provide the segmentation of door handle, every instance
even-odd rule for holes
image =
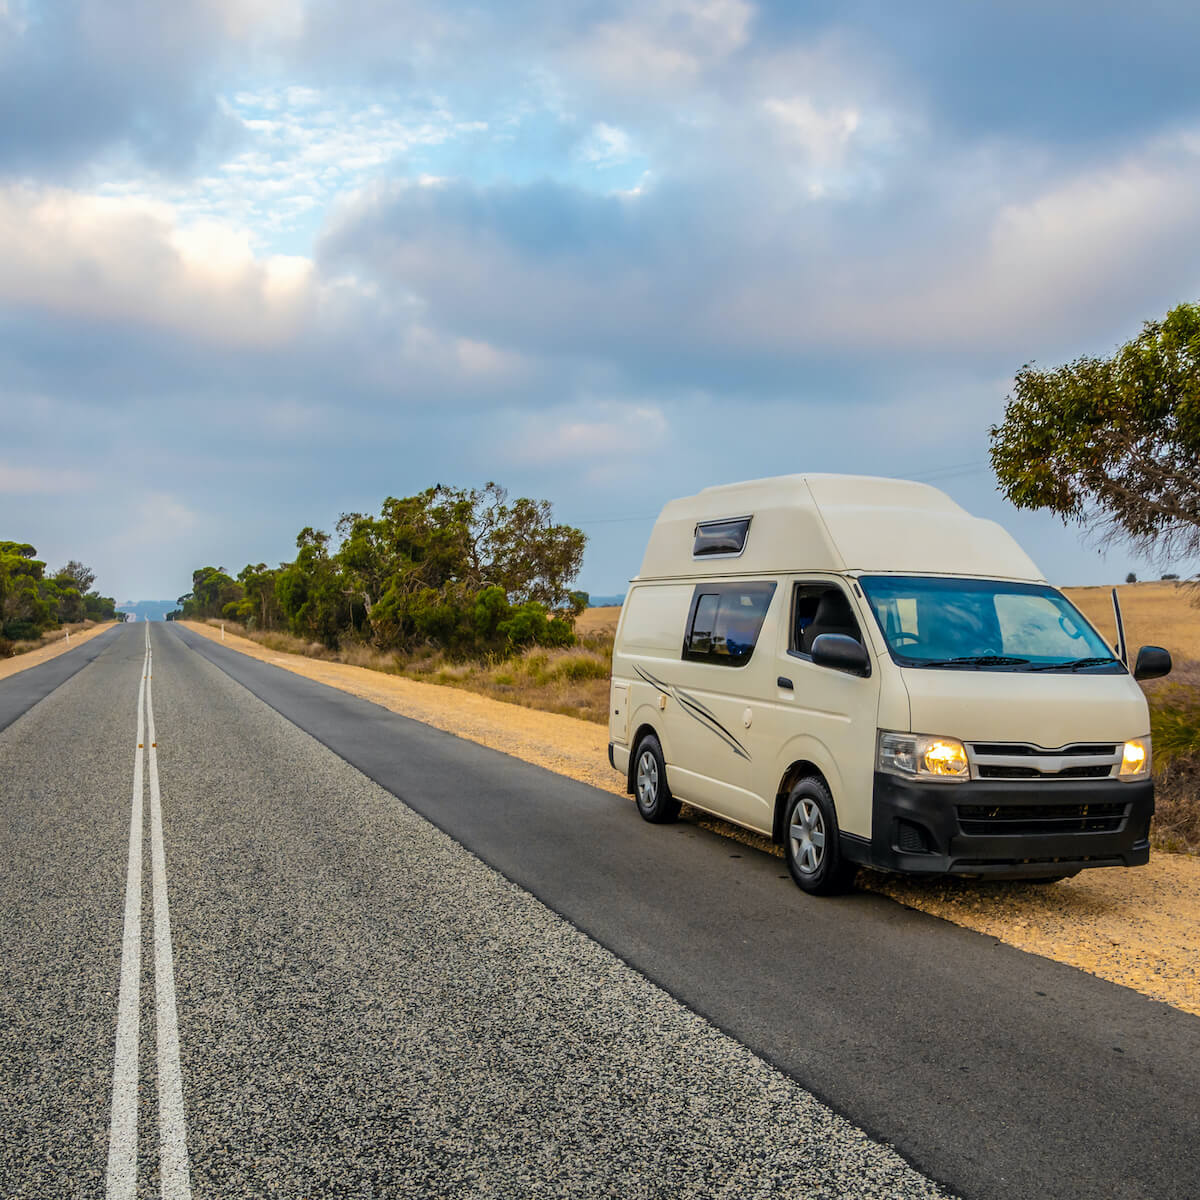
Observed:
[[[782,689],[790,690],[794,690],[794,686],[791,680],[780,675],[777,679],[777,686]]]

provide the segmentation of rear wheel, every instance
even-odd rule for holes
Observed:
[[[796,884],[810,894],[821,895],[835,894],[848,889],[856,871],[855,865],[844,860],[840,851],[837,820],[832,798],[824,782],[816,777],[807,777],[794,784],[786,802],[784,826],[784,851],[789,870]]]
[[[635,754],[635,769],[634,778],[636,803],[642,817],[650,823],[668,823],[677,819],[681,805],[672,795],[667,783],[665,765],[660,744],[654,735],[648,734],[638,744]]]

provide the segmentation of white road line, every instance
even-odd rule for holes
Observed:
[[[173,958],[170,929],[154,717],[152,701],[152,650],[148,650],[150,667],[145,696],[148,722],[148,740],[154,933],[161,1195],[163,1200],[190,1200],[191,1195],[181,1075]]]
[[[147,623],[145,653],[138,697],[137,747],[135,754],[127,880],[106,1189],[106,1200],[134,1200],[137,1190],[140,972],[141,960],[142,853],[144,761],[149,763],[152,880],[159,1124],[159,1170],[162,1200],[190,1200],[190,1174],[186,1142],[172,948],[171,944],[152,692],[152,653]]]
[[[149,668],[149,648],[147,644],[139,688],[137,726],[122,949],[106,1190],[107,1200],[131,1200],[136,1194],[137,1172],[138,1066],[138,1039],[141,939],[143,788],[144,696]]]

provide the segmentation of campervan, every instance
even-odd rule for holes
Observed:
[[[910,873],[1056,881],[1090,867],[1145,864],[1153,805],[1148,707],[1136,680],[1166,674],[1172,665],[1165,649],[1143,646],[1130,672],[1122,644],[1115,651],[997,523],[973,517],[934,486],[901,480],[833,475],[792,475],[711,488],[667,504],[653,528],[641,567],[625,598],[615,640],[611,686],[609,758],[647,822],[671,822],[683,802],[780,842],[798,886],[817,895],[844,888],[858,866]]]

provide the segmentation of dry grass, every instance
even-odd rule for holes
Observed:
[[[1200,593],[1170,581],[1123,584],[1117,588],[1126,630],[1126,638],[1132,657],[1141,645],[1155,645],[1167,648],[1176,660],[1200,661],[1200,608],[1192,602]],[[1110,587],[1063,588],[1067,596],[1111,643],[1116,639]]]
[[[1169,580],[1119,585],[1118,592],[1131,660],[1141,645],[1159,645],[1171,652],[1174,664],[1170,677],[1148,682],[1144,687],[1150,706],[1154,754],[1156,811],[1152,839],[1160,850],[1200,853],[1200,608],[1195,605],[1197,591]],[[1110,642],[1116,639],[1110,587],[1063,589],[1068,596]]]
[[[577,619],[575,625],[576,634],[583,640],[591,638],[607,638],[610,644],[614,638],[621,611],[621,606],[587,608]]]
[[[610,657],[586,645],[550,650],[534,648],[512,658],[480,663],[450,663],[436,655],[401,664],[397,672],[414,679],[462,688],[526,707],[575,717],[602,724],[606,723],[609,689]]]
[[[66,639],[68,631],[72,635],[95,628],[99,622],[86,620],[82,622],[68,624],[56,629],[45,632],[37,639],[12,641],[0,638],[0,655],[13,656],[30,652]]]
[[[409,656],[378,650],[366,644],[349,643],[335,651],[285,632],[250,632],[237,623],[210,619],[206,624],[249,639],[269,649],[327,661],[333,661],[431,683],[464,689],[528,708],[566,715],[602,724],[607,722],[612,634],[582,631],[578,646],[549,650],[536,647],[516,656],[472,662],[453,661],[437,650]]]

